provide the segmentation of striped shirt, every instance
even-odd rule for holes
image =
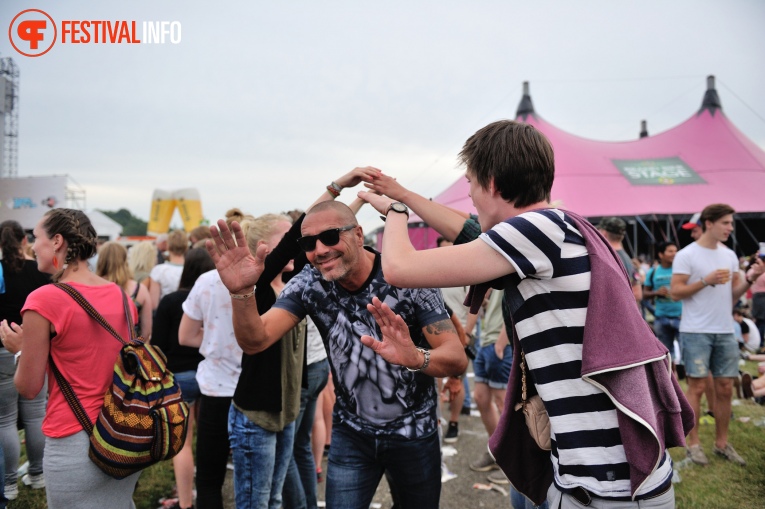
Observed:
[[[564,490],[580,486],[602,497],[630,496],[630,472],[619,430],[616,408],[607,394],[581,378],[583,334],[590,288],[590,263],[584,239],[571,220],[561,210],[545,209],[521,214],[495,226],[479,237],[506,258],[517,272],[506,277],[505,294],[505,308],[512,316],[532,379],[550,417],[552,445],[552,460],[556,485]],[[663,484],[672,474],[671,462],[667,453],[656,470],[649,478],[637,494],[647,493]]]

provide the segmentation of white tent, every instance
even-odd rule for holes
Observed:
[[[86,211],[86,214],[90,219],[96,231],[97,235],[101,238],[105,238],[108,240],[114,240],[122,234],[123,227],[118,223],[103,213],[97,210]]]

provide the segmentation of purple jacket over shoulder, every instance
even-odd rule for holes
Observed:
[[[576,214],[564,211],[573,221],[585,240],[591,264],[591,285],[583,339],[582,378],[605,392],[617,408],[619,428],[630,469],[631,490],[633,498],[650,474],[657,468],[667,448],[685,445],[685,437],[694,425],[694,414],[671,371],[668,351],[655,337],[638,310],[626,272],[617,254],[589,222]],[[496,430],[489,440],[489,449],[513,486],[536,504],[541,504],[546,498],[553,476],[550,452],[540,450],[528,433],[522,413],[513,410],[520,397],[520,347],[517,336],[513,330],[513,362],[503,412]],[[477,287],[474,294],[484,294]]]

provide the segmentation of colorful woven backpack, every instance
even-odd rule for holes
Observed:
[[[123,291],[123,302],[131,339],[127,343],[77,290],[69,285],[58,283],[57,287],[65,291],[93,318],[123,345],[116,360],[112,385],[106,390],[103,406],[94,426],[71,387],[59,370],[50,356],[49,360],[52,370],[62,392],[78,420],[90,437],[89,458],[105,473],[116,479],[122,479],[155,463],[174,457],[183,447],[187,431],[189,407],[182,399],[180,387],[175,381],[173,373],[167,369],[167,359],[158,347],[146,343],[140,338],[133,338],[134,328],[127,298]]]

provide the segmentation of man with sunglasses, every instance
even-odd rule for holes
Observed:
[[[240,227],[234,222],[230,231],[222,220],[212,231],[216,249],[210,251],[222,280],[231,293],[235,334],[244,351],[251,354],[266,349],[306,315],[311,316],[321,334],[329,355],[337,398],[327,480],[326,505],[333,508],[368,507],[384,471],[388,471],[394,483],[396,500],[405,508],[438,508],[441,482],[435,377],[458,375],[466,369],[467,358],[437,289],[404,289],[389,285],[383,277],[380,253],[364,247],[363,232],[350,208],[339,202],[323,202],[308,211],[303,221],[299,243],[311,264],[289,282],[272,308],[261,317],[251,296],[254,282],[262,271],[265,248],[261,246],[254,257],[245,249]],[[390,213],[407,213],[407,208],[400,204]]]

